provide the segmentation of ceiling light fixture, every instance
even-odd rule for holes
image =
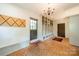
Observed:
[[[53,10],[49,5],[49,2],[48,4],[49,8],[48,6],[47,10],[44,9],[43,11],[43,15],[45,15],[50,16],[54,14],[54,9],[55,11],[54,7]]]

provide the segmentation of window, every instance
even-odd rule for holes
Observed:
[[[30,19],[30,40],[37,39],[37,19],[31,18]]]
[[[37,29],[37,23],[36,22],[38,21],[32,20],[31,21],[30,27],[32,31],[32,29],[35,30]]]

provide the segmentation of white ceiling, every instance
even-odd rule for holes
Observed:
[[[54,13],[55,11],[55,16],[60,13],[61,13],[66,10],[68,9],[76,6],[79,5],[78,3],[50,3],[48,6],[48,3],[18,3],[14,5],[17,5],[25,9],[27,9],[36,13],[41,14],[42,14],[42,12],[45,8],[46,10],[49,5],[52,9],[55,8],[55,9]]]

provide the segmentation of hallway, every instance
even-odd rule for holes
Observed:
[[[64,38],[63,39],[61,42],[53,40],[52,39],[52,38],[49,39],[42,42],[38,43],[38,45],[34,44],[29,44],[31,45],[27,48],[22,49],[8,55],[11,56],[79,56],[79,47],[76,47],[72,45],[68,42],[68,39]]]
[[[15,56],[68,56],[72,55],[76,56],[79,55],[79,25],[78,27],[79,23],[79,3],[44,3],[46,4],[42,3],[12,3],[14,4],[10,3],[4,3],[0,4],[0,56],[8,56],[6,55]],[[59,37],[66,37],[64,38],[58,38]],[[55,38],[56,36],[57,38]],[[53,39],[54,38],[56,39]]]

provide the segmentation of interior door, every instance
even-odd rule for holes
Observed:
[[[65,37],[65,23],[61,23],[63,24],[59,24],[57,25],[58,29],[58,33],[57,31],[59,37]]]

